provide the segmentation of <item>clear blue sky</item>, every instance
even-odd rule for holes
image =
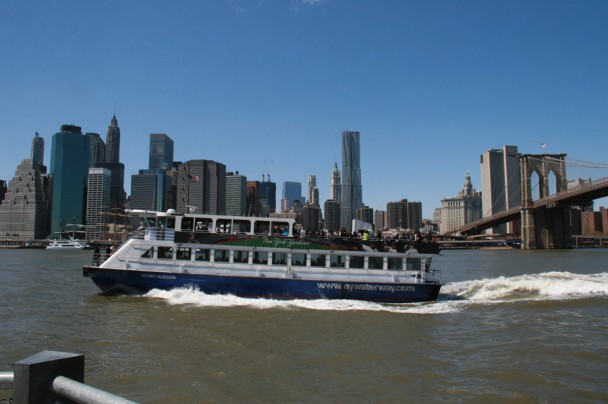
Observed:
[[[32,136],[37,130],[46,141],[45,164],[50,165],[51,138],[62,124],[75,124],[104,136],[115,110],[121,131],[121,160],[126,166],[126,184],[138,169],[147,168],[149,133],[164,132],[175,140],[175,160],[208,159],[224,163],[228,170],[240,172],[255,181],[269,171],[280,192],[283,181],[301,181],[305,191],[308,175],[316,175],[322,202],[329,197],[329,181],[335,161],[341,167],[341,131],[360,130],[363,202],[376,209],[386,209],[386,202],[404,199],[423,202],[424,217],[430,217],[442,198],[458,194],[469,170],[475,187],[480,188],[479,156],[487,149],[517,144],[521,153],[541,153],[540,143],[547,143],[546,153],[568,153],[568,157],[608,163],[608,2],[604,0],[540,1],[414,1],[300,0],[116,1],[0,0],[0,178],[10,180],[20,160],[29,157]]]

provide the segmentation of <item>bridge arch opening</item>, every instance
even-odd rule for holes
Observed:
[[[531,189],[532,202],[537,200],[540,199],[542,186],[540,179],[540,176],[536,170],[533,170],[530,175],[530,180],[529,178]]]

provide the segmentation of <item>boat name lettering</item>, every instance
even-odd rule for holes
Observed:
[[[286,247],[290,248],[299,246],[302,247],[309,245],[306,241],[289,239],[277,239],[268,237],[264,237],[263,241],[265,245],[267,245],[279,248],[286,248]]]
[[[173,275],[161,274],[142,274],[141,276],[144,278],[162,279],[171,280],[175,280],[176,278],[177,277]]]
[[[393,293],[398,292],[415,292],[415,287],[410,285],[392,285],[370,284],[343,284],[336,282],[320,282],[316,285],[321,289],[332,289],[339,290],[343,288],[347,291],[381,291]]]

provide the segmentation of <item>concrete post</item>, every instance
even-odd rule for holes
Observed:
[[[51,391],[52,384],[54,379],[58,376],[64,376],[77,381],[84,382],[84,355],[52,351],[43,351],[39,353],[17,362],[14,369],[14,385],[13,390],[15,402],[21,404],[28,403],[54,403],[58,401],[65,403],[75,403],[73,401],[62,398]]]

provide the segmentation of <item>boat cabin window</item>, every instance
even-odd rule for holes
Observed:
[[[267,264],[268,262],[268,252],[262,251],[255,251],[253,255],[253,263],[256,264]]]
[[[306,254],[302,253],[292,253],[291,256],[291,265],[294,266],[305,266],[306,264]]]
[[[351,256],[350,259],[349,264],[349,268],[361,269],[364,268],[364,257],[360,256]]]
[[[311,260],[310,265],[312,267],[325,267],[325,262],[326,256],[323,254],[312,253],[310,256]]]
[[[198,232],[209,232],[212,227],[212,220],[207,218],[197,218],[195,221],[195,231]]]
[[[154,251],[154,247],[149,248],[147,251],[143,253],[141,257],[146,258],[153,258]]]
[[[254,233],[257,234],[268,234],[269,232],[270,226],[270,222],[268,221],[256,221],[254,225]]]
[[[191,251],[189,248],[185,248],[181,247],[177,249],[176,254],[176,259],[179,260],[190,260],[191,258]]]
[[[273,222],[273,234],[278,235],[290,236],[289,235],[289,224],[286,222]]]
[[[166,218],[166,228],[173,229],[175,228],[175,218]]]
[[[345,266],[346,261],[346,257],[342,255],[336,255],[332,254],[331,256],[330,254],[330,266],[333,268],[344,268]]]
[[[158,248],[158,253],[157,258],[160,259],[172,259],[172,247],[168,247],[160,246]]]
[[[369,257],[368,264],[368,268],[371,269],[383,269],[383,257]]]
[[[233,223],[233,233],[250,233],[251,231],[251,223],[250,221],[240,220],[234,220]]]
[[[215,250],[214,255],[214,262],[229,262],[230,255],[230,251],[228,250]]]
[[[406,261],[406,270],[419,271],[422,267],[422,259],[412,258]]]
[[[389,257],[387,263],[387,269],[392,270],[400,270],[402,269],[403,259],[401,258]]]
[[[287,253],[279,252],[273,252],[272,257],[272,264],[275,265],[287,265]]]
[[[234,251],[233,256],[233,262],[236,263],[248,263],[248,251],[242,251],[236,250],[238,251]]]
[[[181,221],[181,223],[180,230],[185,231],[192,231],[193,229],[193,222],[194,222],[193,218],[187,217],[183,217]]]
[[[219,233],[231,233],[231,220],[223,219],[218,219],[216,222],[216,232]]]
[[[208,249],[204,249],[198,248],[194,250],[195,260],[200,261],[210,261],[210,250]]]

